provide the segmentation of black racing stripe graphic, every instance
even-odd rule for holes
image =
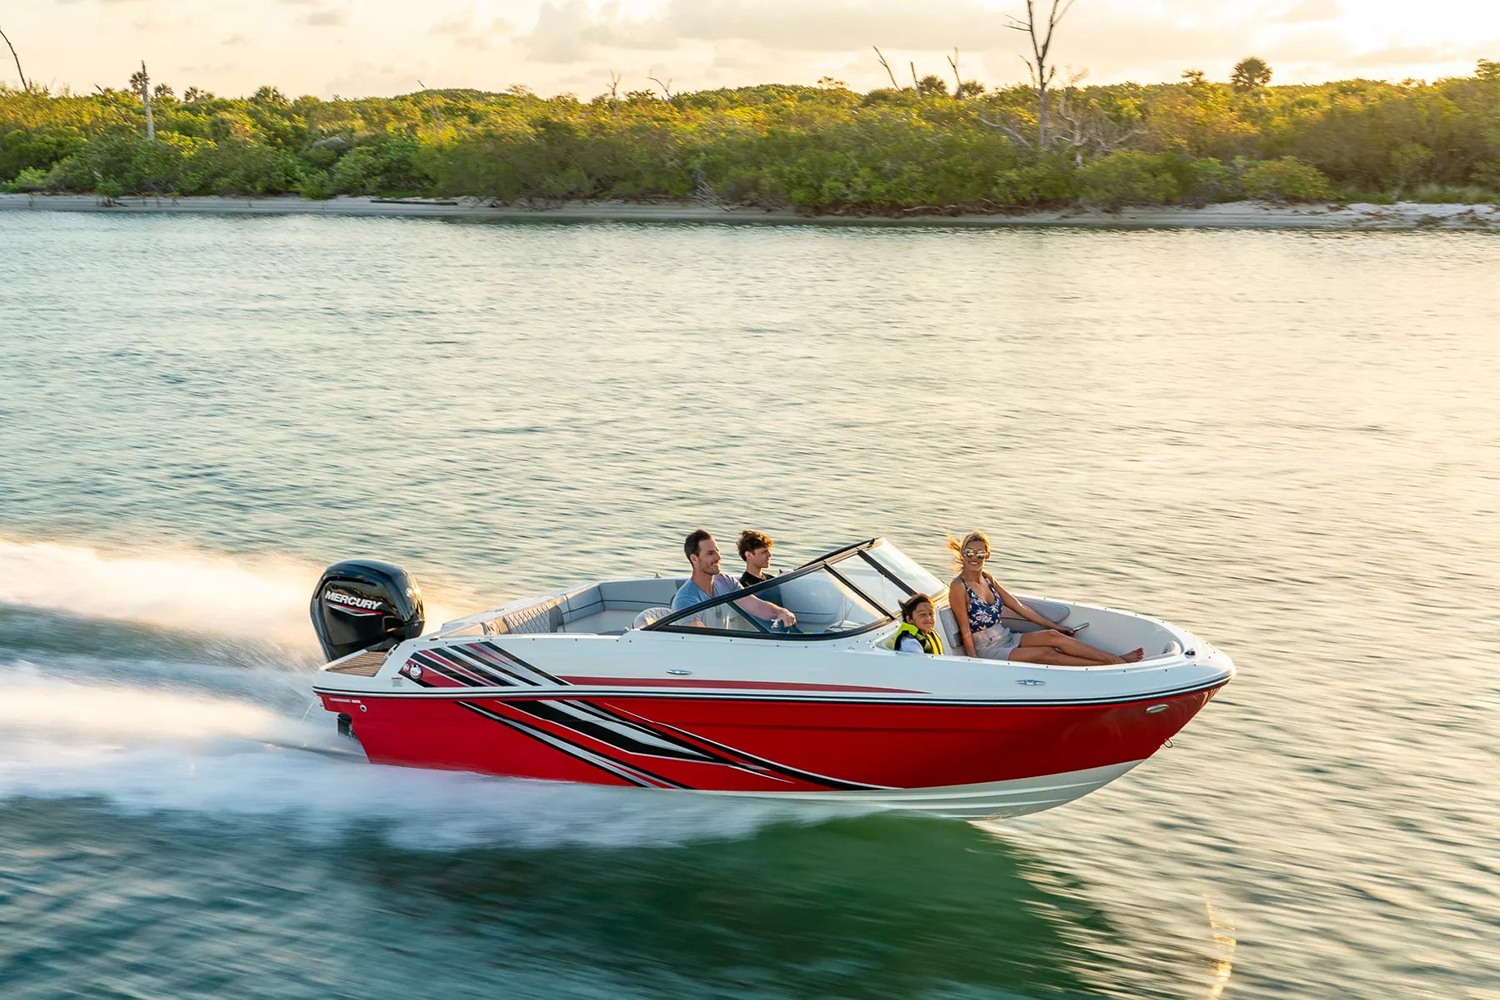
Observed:
[[[457,646],[449,646],[442,649],[443,655],[449,660],[458,664],[471,673],[488,681],[491,686],[513,687],[527,682],[511,673],[503,670],[480,658],[469,647]]]
[[[643,787],[687,788],[688,786],[581,746],[567,739],[502,715],[471,702],[459,701],[459,706],[486,718],[504,725],[517,732],[561,750],[578,760]]]
[[[560,686],[569,686],[565,681],[531,664],[488,640],[484,640],[472,645],[482,648],[499,656],[524,669],[537,677],[541,678],[543,682]]]
[[[531,687],[545,687],[553,683],[528,676],[523,666],[518,669],[513,657],[504,657],[502,649],[489,643],[477,642],[461,647],[469,658],[510,679],[511,684],[522,684]]]
[[[716,756],[707,754],[688,745],[679,739],[659,737],[649,729],[627,720],[607,719],[649,737],[659,739],[660,743],[652,743],[598,722],[591,722],[553,702],[538,701],[513,704],[509,707],[630,754],[705,763],[720,763]]]
[[[424,669],[445,677],[462,686],[469,687],[480,686],[480,682],[470,674],[464,672],[458,669],[446,659],[429,651],[420,651],[412,654],[412,661]]]
[[[484,686],[481,682],[468,675],[461,672],[450,665],[445,661],[427,651],[420,651],[413,654],[411,659],[425,670],[430,670],[453,681],[461,686],[468,687]]]
[[[713,754],[691,744],[672,733],[659,732],[642,723],[638,718],[606,709],[591,702],[574,699],[568,699],[555,702],[606,722],[625,726],[645,732],[654,738],[703,756],[714,756]]]
[[[548,720],[626,751],[639,754],[717,764],[775,779],[793,779],[843,790],[878,789],[887,787],[847,781],[794,768],[758,757],[632,713],[618,712],[582,701],[571,701],[567,703],[588,709],[600,717],[641,730],[661,740],[685,748],[692,756],[663,753],[659,748],[648,746],[641,750],[632,749],[617,731],[581,722],[570,722],[556,718],[557,708],[547,702],[514,703],[511,707]]]
[[[717,750],[740,761],[753,763],[771,772],[810,783],[823,785],[828,788],[844,790],[881,790],[893,787],[848,781],[795,768],[751,754],[663,723],[651,723],[647,720],[641,720],[664,730],[678,734],[686,739]]]
[[[731,767],[761,776],[783,780],[768,768],[743,762],[719,753],[711,749],[696,745],[674,733],[653,728],[654,723],[648,725],[642,717],[622,712],[616,712],[585,701],[571,699],[557,703],[567,705],[606,721],[640,730],[659,740],[680,748],[698,758],[724,766]]]
[[[468,665],[462,658],[455,656],[450,648],[426,651],[427,655],[435,658],[448,669],[471,679],[472,686],[491,687],[496,686],[490,676]]]

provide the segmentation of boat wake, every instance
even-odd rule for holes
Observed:
[[[275,817],[278,833],[322,843],[371,828],[399,846],[440,851],[490,845],[543,849],[565,844],[616,847],[672,844],[745,837],[771,824],[816,822],[850,815],[848,808],[819,810],[735,799],[517,780],[369,765],[357,745],[336,735],[335,720],[312,699],[309,675],[318,658],[307,618],[307,599],[320,570],[288,560],[240,560],[194,552],[139,554],[52,542],[30,542],[0,537],[0,782],[0,801],[86,799],[122,814],[160,816],[175,822],[233,824],[255,817]],[[443,621],[443,612],[429,604],[431,621]]]
[[[323,566],[286,557],[234,557],[187,549],[141,551],[103,548],[66,542],[26,540],[0,535],[0,605],[56,612],[79,618],[125,622],[168,630],[259,642],[310,653],[317,649],[308,618],[308,600]],[[427,594],[427,622],[433,626],[457,616],[452,599]],[[452,597],[472,604],[467,594]]]
[[[355,830],[375,829],[396,846],[440,851],[489,845],[541,849],[567,845],[602,847],[660,846],[745,837],[768,825],[848,818],[848,809],[809,810],[768,803],[376,766],[366,763],[356,745],[337,736],[332,717],[314,707],[304,719],[230,696],[113,685],[87,685],[48,676],[31,664],[0,662],[0,730],[9,734],[0,753],[0,801],[91,799],[125,815],[160,815],[180,822],[234,824],[245,817],[276,817],[280,833],[315,843],[329,843]]]
[[[307,623],[307,600],[321,568],[287,559],[246,560],[190,551],[139,553],[59,542],[29,541],[0,536],[0,604],[60,612],[80,617],[123,621],[185,631],[206,632],[273,642],[295,648],[310,647],[312,636]]]

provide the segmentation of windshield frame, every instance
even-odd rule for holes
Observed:
[[[899,553],[917,568],[922,570],[942,588],[941,580],[903,552],[899,548],[882,536],[877,537],[839,547],[803,564],[799,569],[820,565],[832,565],[857,555],[876,568],[878,572],[911,596],[918,593],[911,583],[900,577],[895,570],[888,566],[871,552],[883,545]],[[923,592],[936,607],[946,604],[946,591],[941,589],[931,593]],[[893,617],[899,617],[899,610],[891,609]],[[869,595],[861,592],[868,600]]]
[[[660,631],[680,634],[721,636],[735,638],[817,641],[844,639],[885,627],[897,618],[898,613],[894,613],[834,568],[839,562],[858,557],[881,539],[872,539],[842,547],[786,573],[685,608],[643,627],[642,631]],[[754,620],[754,616],[744,615],[759,631],[732,630],[696,625],[679,624],[684,618],[695,617],[705,609],[751,596],[824,569],[840,584],[859,598],[877,618],[871,622],[858,628],[839,632],[807,633],[792,631],[773,632]],[[874,559],[864,558],[865,562],[873,566],[882,574],[910,593],[910,588],[894,576]]]

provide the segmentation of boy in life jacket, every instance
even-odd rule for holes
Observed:
[[[900,602],[902,621],[895,635],[895,651],[902,653],[926,653],[932,655],[942,655],[944,651],[942,641],[936,630],[936,612],[930,598],[923,594],[915,594]]]

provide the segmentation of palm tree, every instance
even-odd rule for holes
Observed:
[[[1230,80],[1231,85],[1236,91],[1245,92],[1253,91],[1269,84],[1272,76],[1272,68],[1259,57],[1249,57],[1238,62],[1233,70]]]

